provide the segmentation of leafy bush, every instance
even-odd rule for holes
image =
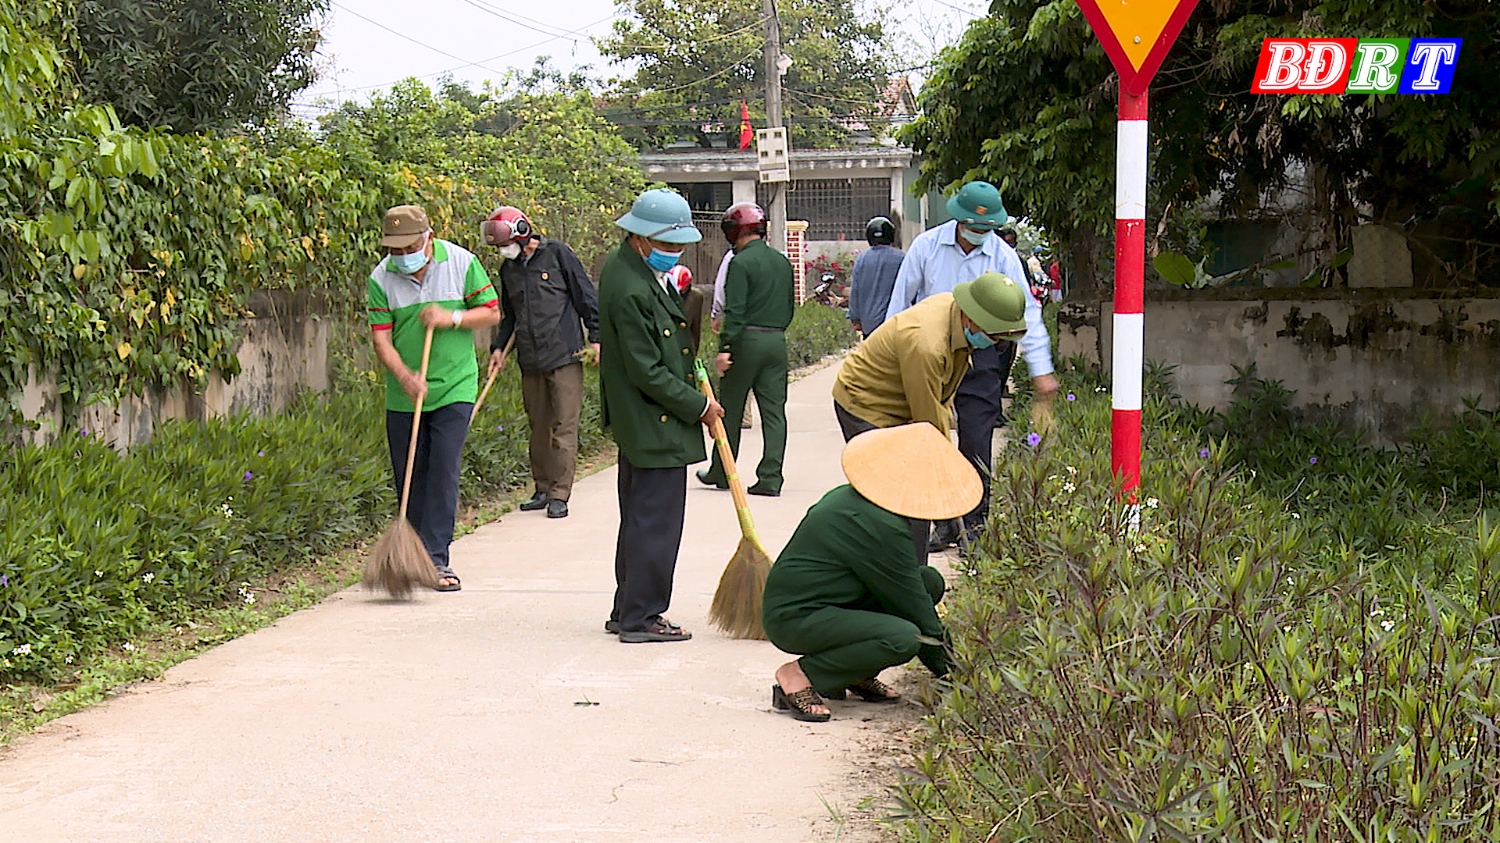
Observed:
[[[950,687],[924,728],[912,774],[898,787],[900,839],[911,841],[1285,840],[1488,841],[1500,834],[1500,811],[1488,794],[1500,770],[1496,655],[1500,655],[1500,528],[1490,521],[1410,507],[1400,516],[1372,491],[1386,467],[1374,467],[1345,506],[1292,507],[1263,491],[1260,477],[1229,459],[1233,445],[1201,443],[1194,415],[1158,398],[1148,401],[1140,530],[1130,531],[1108,467],[1110,406],[1094,380],[1066,376],[1056,441],[1010,447],[997,470],[995,510],[980,553],[946,605],[958,663]],[[1355,547],[1340,523],[1358,508],[1389,524],[1391,546]],[[1324,467],[1305,456],[1289,473]]]
[[[799,305],[786,334],[788,349],[789,365],[793,369],[815,363],[830,355],[852,347],[859,337],[849,324],[845,311],[809,300]]]

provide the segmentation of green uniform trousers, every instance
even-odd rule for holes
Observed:
[[[816,691],[829,694],[878,675],[884,669],[903,664],[917,656],[920,647],[918,626],[904,619],[875,610],[825,606],[800,617],[766,624],[768,637],[782,651],[802,655],[798,663]],[[946,590],[941,573],[924,565],[921,570],[923,583],[936,606]]]
[[[753,389],[762,420],[763,454],[757,469],[757,483],[768,490],[780,492],[783,482],[783,472],[787,435],[785,408],[787,395],[788,357],[784,331],[746,329],[742,332],[732,355],[732,365],[720,382],[720,400],[724,408],[725,428],[732,455],[738,457],[741,434],[740,426],[734,422],[744,417],[748,395]],[[712,465],[706,480],[723,486],[727,481],[717,450],[713,448]]]

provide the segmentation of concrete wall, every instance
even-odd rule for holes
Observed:
[[[1175,366],[1175,385],[1185,399],[1200,406],[1222,408],[1230,403],[1235,366],[1255,365],[1258,377],[1281,381],[1296,393],[1293,404],[1367,431],[1373,442],[1398,442],[1423,414],[1439,415],[1461,409],[1465,398],[1478,397],[1486,408],[1500,404],[1500,291],[1469,291],[1463,296],[1416,290],[1266,290],[1147,293],[1145,359]],[[1110,368],[1111,302],[1066,302],[1059,314],[1059,356],[1082,356]]]
[[[141,396],[129,396],[116,405],[93,404],[71,412],[59,399],[54,374],[31,368],[29,381],[23,392],[23,415],[39,426],[28,436],[33,445],[52,441],[64,427],[82,429],[122,450],[149,441],[158,422],[171,419],[203,419],[244,412],[263,414],[282,411],[303,390],[325,391],[329,385],[329,343],[332,327],[319,300],[303,292],[254,295],[248,307],[254,316],[243,321],[241,345],[236,349],[242,372],[227,382],[216,373],[202,389],[186,384],[173,388],[149,387]]]

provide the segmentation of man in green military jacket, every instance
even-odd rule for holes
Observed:
[[[615,562],[617,589],[606,629],[626,643],[685,641],[692,635],[663,616],[669,605],[685,515],[687,466],[707,457],[701,425],[723,416],[722,406],[701,394],[696,384],[690,332],[680,297],[668,273],[677,263],[684,245],[701,240],[687,201],[671,190],[659,189],[644,192],[617,224],[629,234],[607,258],[600,275],[600,374],[604,425],[612,431],[619,450],[617,485],[620,513]]]
[[[762,416],[763,453],[757,469],[757,482],[749,487],[748,494],[778,497],[783,484],[783,468],[787,435],[786,408],[788,361],[785,331],[793,316],[795,305],[794,272],[786,257],[766,243],[767,216],[764,210],[750,201],[730,206],[720,224],[735,253],[726,272],[724,314],[717,368],[721,377],[720,392],[728,419],[741,419],[749,393],[753,390]],[[697,473],[700,482],[722,488],[729,486],[717,450],[713,451],[711,468]],[[726,432],[732,455],[738,456],[741,433],[740,425],[728,425]]]
[[[790,712],[796,719],[821,722],[831,717],[823,698],[843,699],[849,691],[869,702],[892,702],[900,697],[877,677],[882,670],[918,658],[936,675],[944,676],[949,668],[943,643],[947,635],[934,607],[944,593],[944,580],[936,570],[920,564],[910,551],[909,519],[953,518],[972,509],[982,495],[982,483],[972,464],[932,425],[922,422],[866,432],[851,439],[841,459],[850,485],[835,488],[809,510],[768,575],[763,598],[763,622],[768,638],[781,650],[802,656],[779,667],[772,691],[773,708]]]

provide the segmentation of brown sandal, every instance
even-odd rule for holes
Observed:
[[[864,702],[875,703],[891,703],[901,700],[900,694],[877,678],[871,678],[848,686],[848,690],[861,698]]]
[[[773,685],[772,705],[776,711],[789,711],[795,719],[808,722],[827,722],[831,717],[831,713],[812,712],[812,707],[824,705],[824,701],[817,691],[810,687],[790,694],[785,693],[779,683]]]

